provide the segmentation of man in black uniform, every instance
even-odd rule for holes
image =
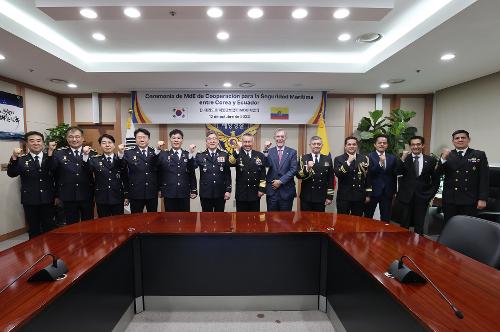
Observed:
[[[147,212],[157,212],[158,208],[158,193],[159,189],[158,184],[158,160],[159,148],[155,149],[149,147],[150,133],[147,129],[139,128],[134,131],[136,146],[131,149],[125,150],[125,146],[121,143],[118,147],[118,158],[124,160],[127,171],[127,178],[125,190],[128,194],[128,202],[126,199],[124,203],[130,203],[130,207],[131,213],[142,213],[146,206]]]
[[[31,131],[25,134],[25,139],[28,150],[27,154],[21,155],[22,151],[20,148],[15,148],[8,165],[7,172],[9,177],[21,176],[21,201],[25,214],[25,218],[29,228],[29,237],[30,239],[51,229],[53,225],[54,211],[54,197],[55,191],[53,174],[49,167],[47,154],[43,153],[44,143],[44,135],[35,131]]]
[[[56,175],[57,198],[62,201],[66,223],[71,224],[81,221],[93,219],[94,215],[93,206],[93,177],[88,164],[88,156],[96,153],[87,146],[82,147],[84,139],[83,130],[78,127],[70,127],[67,131],[66,136],[69,147],[62,147],[56,151],[56,142],[50,142],[48,152],[49,162]]]
[[[361,154],[357,153],[358,145],[358,138],[351,136],[345,139],[345,153],[339,156],[334,159],[334,172],[338,179],[337,204],[337,213],[354,215],[359,216],[363,215],[365,204],[370,201],[371,187],[368,171],[369,163],[369,158]]]
[[[439,187],[440,175],[435,171],[437,160],[433,157],[423,154],[423,150],[425,141],[423,137],[419,136],[414,136],[408,141],[412,152],[404,151],[401,160],[398,164],[397,169],[397,174],[402,176],[399,183],[399,189],[397,195],[397,199],[401,209],[401,226],[407,228],[413,225],[416,233],[423,235],[423,229],[425,217],[431,200],[435,195]]]
[[[254,138],[251,134],[247,133],[242,136],[242,142],[238,142],[238,146],[234,146],[234,153],[229,157],[229,161],[232,167],[236,167],[236,192],[235,196],[236,202],[236,208],[238,212],[256,212],[260,211],[260,198],[265,194],[266,188],[266,171],[265,166],[266,162],[264,154],[258,151],[253,150]]]
[[[323,145],[321,137],[317,136],[313,136],[310,140],[311,153],[300,156],[297,178],[302,179],[300,197],[300,207],[302,211],[314,211],[325,212],[325,206],[331,204],[334,196],[334,176],[333,165],[331,157],[320,153]]]
[[[219,139],[214,131],[208,131],[206,135],[206,144],[207,148],[204,152],[198,153],[194,159],[195,168],[199,167],[200,173],[199,188],[200,200],[203,212],[223,212],[226,200],[230,200],[231,194],[232,184],[230,167],[227,152],[217,149]],[[190,152],[194,154],[195,150]]]
[[[89,161],[91,170],[93,171],[95,180],[95,198],[97,209],[97,213],[100,218],[115,215],[122,215],[124,212],[124,200],[127,196],[124,188],[126,179],[126,171],[123,159],[118,159],[114,153],[115,145],[115,141],[114,137],[108,134],[103,134],[98,140],[103,151],[103,155],[94,155]]]
[[[444,217],[445,222],[455,215],[463,215],[476,216],[478,212],[486,207],[489,190],[489,166],[485,152],[469,148],[470,139],[469,134],[466,130],[457,130],[452,135],[452,140],[455,150],[444,149],[438,164],[438,174],[444,174],[444,184],[442,197]]]
[[[197,198],[197,190],[194,161],[193,156],[187,151],[182,149],[183,136],[183,132],[177,128],[169,132],[171,146],[170,150],[160,152],[158,162],[158,167],[160,174],[160,185],[161,193],[164,199],[165,211],[170,212],[190,212],[190,199]],[[195,146],[191,145],[189,149],[194,151]]]

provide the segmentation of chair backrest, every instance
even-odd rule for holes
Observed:
[[[488,221],[483,219],[467,216],[459,215],[451,218],[446,224],[438,240],[438,242],[448,247],[474,259],[493,267],[500,269],[500,224]]]
[[[489,177],[490,181],[489,186],[489,192],[486,209],[489,211],[500,212],[500,167],[491,167],[490,165],[489,172]]]

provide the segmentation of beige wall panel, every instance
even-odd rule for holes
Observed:
[[[497,127],[500,122],[500,73],[497,73],[453,87],[439,91],[435,94],[436,102],[436,106],[434,114],[435,118],[431,151],[439,154],[443,146],[452,147],[451,140],[451,133],[457,129],[465,129],[469,131],[471,136],[471,147],[486,151],[489,163],[500,163],[500,151],[496,134]]]
[[[13,94],[17,94],[17,90],[16,85],[6,82],[0,80],[0,91],[1,91]]]
[[[391,107],[391,99],[389,98],[383,98],[382,102],[384,114],[384,116],[388,116],[390,115]]]
[[[424,112],[425,108],[425,98],[401,98],[401,109],[408,111],[412,111],[416,112],[415,117],[410,120],[409,124],[417,128],[417,134],[423,135]]]
[[[76,98],[74,99],[75,103],[75,122],[80,123],[82,122],[85,123],[93,122],[92,115],[92,111],[91,98]]]
[[[70,98],[63,98],[63,107],[64,123],[69,124],[71,124],[71,111],[70,102]]]
[[[51,128],[57,126],[57,98],[53,96],[38,92],[30,89],[25,89],[26,102],[25,102],[27,113],[27,130],[29,131],[34,130],[42,132],[40,133],[45,133],[47,128]]]
[[[346,98],[328,98],[327,100],[325,120],[327,126],[332,126],[336,127],[345,125],[345,112],[347,100]]]
[[[115,98],[102,98],[101,101],[101,122],[106,123],[114,123],[116,118],[115,105]]]
[[[375,108],[375,98],[354,98],[353,111],[353,130],[355,131],[360,121],[364,116],[368,116],[370,111],[373,111]]]

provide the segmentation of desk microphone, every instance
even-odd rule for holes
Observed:
[[[463,319],[464,315],[444,294],[432,281],[418,266],[409,256],[403,255],[399,260],[395,260],[389,267],[388,273],[402,283],[425,283],[427,280],[431,285],[439,294],[449,305],[459,319]],[[403,258],[406,258],[411,261],[411,262],[422,275],[422,276],[408,268],[403,262]]]
[[[34,267],[36,265],[45,258],[49,256],[52,257],[52,263],[37,272],[27,280],[30,282],[39,281],[53,281],[58,280],[65,277],[68,270],[63,260],[57,257],[50,253],[48,253],[41,256],[38,260],[25,270],[9,284],[0,290],[0,294],[2,293]]]

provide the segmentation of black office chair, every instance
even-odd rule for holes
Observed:
[[[496,167],[490,166],[489,179],[489,192],[486,209],[479,212],[479,217],[491,221],[500,222],[500,167]]]
[[[460,215],[453,217],[448,221],[439,238],[438,242],[465,255],[495,268],[500,269],[500,224],[483,219],[467,216]]]

